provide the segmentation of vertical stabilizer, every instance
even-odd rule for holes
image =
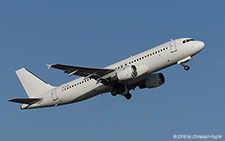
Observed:
[[[30,98],[32,97],[36,97],[40,95],[49,90],[53,89],[54,87],[50,85],[43,81],[39,78],[24,68],[17,70],[16,73],[25,90],[27,94]]]

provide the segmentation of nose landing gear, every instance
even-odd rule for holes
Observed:
[[[189,56],[177,62],[179,64],[183,66],[186,71],[187,69],[187,71],[191,68],[183,63],[185,63],[193,59],[191,56]]]
[[[187,72],[190,68],[189,66],[184,64],[185,63],[181,63],[181,64],[184,68]]]
[[[184,69],[188,71],[190,68],[189,66],[184,66]]]

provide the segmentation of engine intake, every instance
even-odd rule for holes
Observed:
[[[157,74],[152,74],[144,80],[144,81],[139,87],[140,89],[147,88],[154,88],[160,86],[165,83],[165,78],[163,74],[161,73],[155,73]]]
[[[127,67],[122,69],[121,71],[117,72],[117,79],[120,81],[125,81],[136,77],[137,75],[137,70],[136,66],[132,65]]]

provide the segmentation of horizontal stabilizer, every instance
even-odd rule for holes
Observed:
[[[9,102],[13,102],[25,104],[29,104],[30,105],[35,103],[41,100],[42,99],[36,98],[17,98],[9,100]]]

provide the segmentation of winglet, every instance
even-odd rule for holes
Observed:
[[[49,69],[50,69],[52,65],[46,64],[46,65],[48,68]]]

